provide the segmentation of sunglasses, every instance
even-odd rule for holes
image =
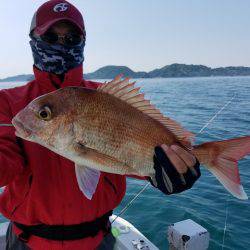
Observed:
[[[72,46],[78,45],[82,43],[84,39],[82,35],[74,33],[70,33],[63,36],[57,35],[56,33],[50,32],[46,32],[46,33],[40,36],[40,38],[44,41],[48,43],[53,44],[57,43],[60,40],[58,39],[62,39],[62,40],[65,45]]]

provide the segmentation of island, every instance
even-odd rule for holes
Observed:
[[[202,65],[184,64],[180,64],[177,63],[169,65],[147,72],[143,71],[139,72],[136,72],[126,66],[119,66],[111,65],[103,67],[91,73],[84,74],[84,79],[112,79],[119,74],[123,74],[124,77],[137,78],[159,78],[182,77],[203,77],[226,76],[250,76],[250,67],[238,66],[234,66],[213,68]],[[34,76],[31,74],[24,74],[22,75],[18,75],[5,78],[0,80],[0,82],[5,82],[28,81],[34,79]]]

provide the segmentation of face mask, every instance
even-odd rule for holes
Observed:
[[[34,65],[40,70],[52,73],[58,74],[62,74],[80,65],[84,60],[83,54],[84,50],[85,42],[82,42],[81,44],[73,46],[69,46],[60,44],[50,44],[46,42],[32,38],[30,42],[31,47],[34,60]]]

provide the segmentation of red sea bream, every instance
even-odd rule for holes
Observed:
[[[177,144],[192,152],[203,165],[216,176],[228,191],[238,198],[243,199],[247,198],[246,194],[241,186],[237,161],[250,153],[250,136],[221,141],[209,142],[198,145],[191,145],[195,135],[186,130],[173,120],[165,116],[148,101],[144,99],[144,95],[139,92],[139,88],[134,88],[134,83],[130,83],[128,79],[122,80],[117,76],[113,81],[103,84],[96,90],[78,87],[67,87],[36,98],[13,118],[13,124],[16,129],[16,135],[27,140],[38,143],[63,156],[75,162],[76,175],[80,189],[90,200],[95,191],[101,171],[125,175],[132,175],[154,177],[153,156],[155,146],[163,144]]]

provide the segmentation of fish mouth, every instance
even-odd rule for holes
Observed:
[[[12,123],[14,126],[16,130],[15,133],[16,136],[21,138],[26,139],[31,136],[32,132],[32,131],[24,126],[20,121],[15,118],[12,121]]]

